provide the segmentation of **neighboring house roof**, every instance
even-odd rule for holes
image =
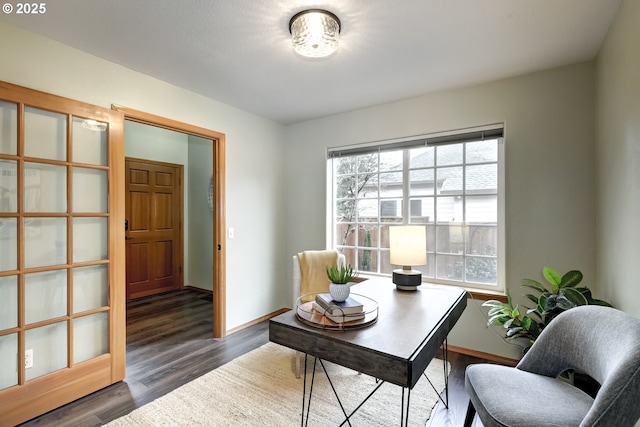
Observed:
[[[467,154],[473,156],[473,160],[480,163],[476,165],[467,165],[466,186],[467,192],[480,192],[484,193],[497,191],[497,163],[484,164],[480,162],[495,162],[495,148],[489,145],[479,144],[474,146],[473,152]],[[460,150],[448,149],[444,146],[438,149],[438,163],[441,167],[437,171],[436,179],[439,184],[440,194],[453,193],[460,193],[463,188],[462,176],[457,168],[461,165],[462,159]],[[434,148],[423,152],[411,159],[411,168],[430,168],[424,169],[412,170],[412,183],[434,184],[434,175],[435,153]],[[401,185],[401,181],[392,179],[395,175],[385,174],[386,180],[380,179],[386,185]],[[398,164],[389,169],[396,170],[402,170],[402,165]],[[451,165],[450,169],[445,165]]]

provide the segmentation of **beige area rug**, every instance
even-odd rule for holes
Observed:
[[[232,426],[293,426],[300,425],[303,379],[296,379],[293,372],[294,360],[294,351],[274,343],[269,343],[204,375],[158,399],[108,424],[107,427]],[[351,419],[352,426],[387,426],[400,424],[401,387],[386,383],[360,409]],[[356,407],[376,385],[375,379],[337,365],[325,362],[328,371],[342,401],[348,411]],[[337,426],[345,419],[324,373],[316,373],[309,426]],[[423,376],[411,392],[410,426],[424,426],[437,400],[435,391]],[[425,371],[437,390],[444,390],[444,377],[442,360],[435,359]]]

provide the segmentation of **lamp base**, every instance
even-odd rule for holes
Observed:
[[[393,271],[392,280],[398,290],[409,291],[416,291],[418,286],[422,285],[422,275],[420,271],[412,270],[398,269]]]

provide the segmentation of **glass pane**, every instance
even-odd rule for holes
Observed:
[[[33,367],[26,370],[26,379],[30,380],[67,367],[68,366],[67,351],[68,346],[67,333],[67,322],[60,322],[55,324],[41,327],[26,331],[26,337],[25,350],[33,350]]]
[[[456,256],[438,255],[436,262],[436,278],[457,281],[462,281],[464,273],[464,258],[461,256]]]
[[[360,271],[377,272],[378,264],[377,256],[378,252],[377,250],[365,249],[359,249],[358,254],[359,264],[357,269]]]
[[[79,363],[86,360],[108,353],[108,320],[107,313],[103,312],[75,319],[73,322],[74,328],[74,363]]]
[[[33,157],[57,160],[66,160],[67,120],[67,116],[63,114],[51,112],[30,107],[26,107],[24,123],[25,155],[28,157]]]
[[[466,206],[466,218],[467,222],[484,223],[497,223],[497,195],[490,195],[488,196],[468,196],[465,198]]]
[[[497,259],[495,258],[467,257],[465,271],[466,276],[465,278],[467,282],[471,282],[487,284],[497,284]]]
[[[351,174],[355,174],[357,170],[357,157],[343,157],[339,158],[333,158],[333,165],[335,169],[335,175]]]
[[[402,199],[391,199],[389,200],[380,200],[380,208],[381,222],[388,222],[396,220],[399,218],[402,219]]]
[[[364,226],[361,226],[358,231],[358,246],[375,248],[378,247],[378,226],[374,225],[368,225]]]
[[[17,218],[0,218],[0,271],[17,270]]]
[[[16,104],[0,101],[0,153],[13,155],[17,155],[17,106]]]
[[[67,271],[63,270],[46,272],[29,274],[25,275],[25,320],[27,324],[67,315]]]
[[[472,142],[466,144],[466,163],[498,162],[498,148],[497,139],[493,140],[489,140]]]
[[[351,223],[341,223],[336,226],[336,244],[343,246],[355,246],[355,224]]]
[[[355,249],[349,248],[342,248],[341,247],[340,252],[345,255],[345,261],[346,265],[356,266],[356,262],[355,257],[356,257],[356,253]]]
[[[357,156],[357,172],[362,173],[370,173],[378,171],[378,153],[372,153],[365,155]]]
[[[98,170],[82,168],[73,168],[72,174],[73,178],[73,212],[98,212],[102,213],[107,212],[107,172],[102,170]]]
[[[357,206],[358,221],[363,222],[377,222],[378,218],[378,199],[365,199],[358,201]]]
[[[392,272],[392,267],[390,261],[390,252],[388,251],[380,251],[379,256],[380,254],[380,272],[378,273],[387,274],[391,274]]]
[[[342,200],[336,202],[336,222],[350,222],[355,221],[356,213],[356,201],[352,199],[353,200]]]
[[[448,225],[440,225],[436,226],[436,250],[438,253],[459,254],[463,254],[464,248],[464,226],[460,223],[451,223]]]
[[[67,212],[67,180],[66,167],[50,165],[38,163],[25,163],[25,193],[24,208],[26,212]]]
[[[497,192],[498,183],[497,164],[493,163],[494,164],[488,164],[472,166],[468,166],[466,169],[466,185],[465,192],[473,191],[475,193],[491,193],[496,194]]]
[[[25,240],[25,267],[29,268],[36,267],[62,264],[66,264],[67,260],[67,223],[66,218],[25,218],[25,228],[24,232]]]
[[[384,152],[380,153],[380,164],[379,169],[382,171],[395,171],[402,170],[403,166],[403,151],[401,150],[399,151],[392,151]],[[372,168],[371,170],[376,170]]]
[[[437,166],[455,165],[463,163],[463,144],[452,144],[450,145],[445,145],[437,146],[436,155],[436,162]]]
[[[17,163],[14,161],[10,161],[0,161],[0,212],[17,212]]]
[[[337,178],[336,197],[339,198],[354,198],[357,192],[356,187],[356,179],[355,175],[345,175]]]
[[[390,173],[380,173],[380,197],[402,197],[403,191],[403,181],[402,172],[394,172]]]
[[[468,235],[466,241],[466,254],[476,255],[497,256],[497,251],[498,233],[497,226],[468,226]]]
[[[371,174],[361,174],[357,176],[356,191],[355,195],[359,198],[372,197],[378,197],[378,176],[375,172]]]
[[[438,189],[438,194],[462,194],[463,190],[463,167],[448,167],[446,168],[441,168],[437,169],[436,173]]]
[[[17,333],[4,336],[0,336],[0,360],[3,360],[0,364],[0,390],[16,385],[18,382],[18,373],[17,356],[18,352],[17,339]]]
[[[73,269],[73,312],[76,313],[105,306],[108,305],[108,286],[107,265],[94,266],[77,268]]]
[[[454,197],[441,197],[437,198],[437,207],[436,218],[439,223],[456,222],[462,222],[463,218],[463,199],[459,196]]]
[[[427,225],[426,227],[427,249],[428,255],[436,251],[436,237],[435,226],[433,225]]]
[[[107,165],[107,123],[74,117],[73,124],[72,161],[79,163],[84,163],[100,165]]]
[[[409,172],[410,186],[410,195],[414,196],[425,195],[433,195],[435,192],[434,169],[423,169],[419,170],[413,170]]]
[[[2,310],[0,310],[0,330],[12,328],[18,326],[18,310],[17,287],[17,276],[10,276],[6,277],[0,277],[0,303],[2,306]]]
[[[435,263],[436,263],[434,254],[427,254],[427,264],[420,266],[412,266],[413,269],[421,272],[424,278],[434,278],[435,272]]]
[[[73,262],[79,262],[101,260],[107,259],[107,218],[74,218],[73,223]]]
[[[433,197],[425,197],[423,198],[412,198],[410,201],[410,223],[415,224],[434,222],[435,218],[435,201]]]
[[[412,169],[426,167],[434,167],[435,147],[421,147],[408,150],[410,159],[409,166]]]

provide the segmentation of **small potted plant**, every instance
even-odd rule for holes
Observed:
[[[344,265],[340,266],[327,266],[326,269],[327,276],[330,282],[329,292],[333,300],[339,302],[345,301],[349,297],[350,291],[350,282],[358,276],[358,272],[353,269],[350,265]]]

